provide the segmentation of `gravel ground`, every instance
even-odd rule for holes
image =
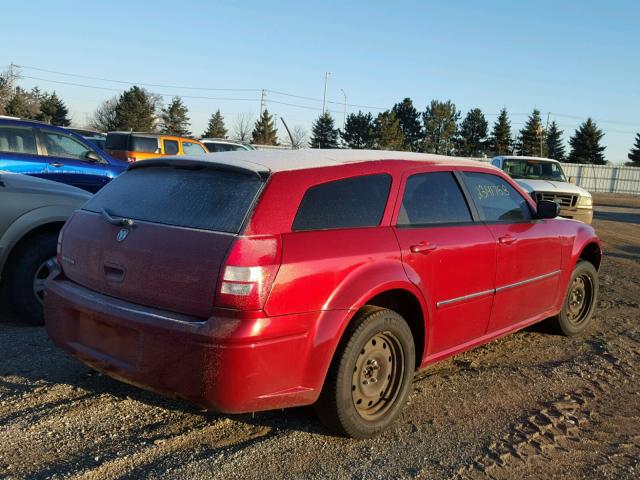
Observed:
[[[66,356],[48,341],[43,328],[24,326],[3,309],[0,315],[0,478],[100,478],[299,478],[570,478],[639,478],[640,468],[640,198],[606,195],[596,196],[597,211],[594,224],[605,245],[597,323],[585,337],[569,339],[553,334],[540,324],[418,372],[408,407],[394,429],[373,440],[357,441],[328,435],[316,420],[310,407],[240,416],[220,416],[125,385],[94,372]]]

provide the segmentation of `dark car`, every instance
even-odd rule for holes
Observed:
[[[477,162],[405,152],[322,150],[232,152],[196,157],[167,158],[138,162],[74,213],[61,232],[59,256],[63,274],[49,282],[45,297],[46,326],[53,341],[94,368],[133,384],[189,400],[227,414],[315,404],[322,419],[336,432],[366,438],[381,431],[400,415],[409,393],[415,370],[548,318],[567,335],[578,335],[590,326],[597,297],[601,247],[592,226],[558,218],[558,204],[544,200],[536,202],[499,169]]]
[[[106,134],[94,130],[74,128],[67,128],[67,129],[81,136],[86,140],[94,144],[99,148],[103,150],[105,149],[106,139]]]
[[[97,191],[126,169],[127,163],[115,159],[81,136],[67,129],[35,121],[0,118],[0,170],[28,175],[60,182],[92,192]]]

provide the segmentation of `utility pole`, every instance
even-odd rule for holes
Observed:
[[[550,112],[548,112],[547,117],[546,123],[545,130],[546,131],[548,132],[550,116]]]
[[[347,97],[345,91],[342,89],[339,90],[342,92],[344,99],[343,121],[343,130],[344,130],[346,123],[346,107]]]
[[[260,113],[260,117],[261,117],[265,108],[266,104],[266,90],[262,88],[261,95]]]
[[[327,89],[328,77],[330,76],[331,72],[325,72],[324,88],[323,101],[323,108],[322,113],[323,111],[323,117],[326,111],[326,97]]]

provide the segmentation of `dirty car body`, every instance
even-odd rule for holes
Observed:
[[[508,176],[492,167],[475,162],[404,152],[322,151],[232,152],[189,158],[153,160],[136,163],[73,216],[62,231],[60,246],[61,276],[50,282],[46,297],[46,325],[53,341],[83,362],[120,380],[222,412],[240,413],[316,403],[355,320],[364,311],[394,311],[407,322],[416,352],[411,371],[559,313],[575,264],[583,257],[599,267],[600,245],[590,225],[537,216],[535,203]],[[505,212],[500,210],[502,201],[512,202]],[[178,190],[188,184],[191,191]]]

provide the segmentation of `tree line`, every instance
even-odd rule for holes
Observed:
[[[310,146],[314,148],[356,148],[402,150],[468,157],[480,157],[513,154],[528,156],[546,157],[573,163],[605,164],[604,147],[600,144],[604,134],[590,117],[582,123],[569,140],[570,150],[567,155],[562,138],[563,132],[554,120],[548,125],[544,124],[539,110],[534,109],[521,130],[513,132],[507,109],[503,107],[491,128],[480,108],[470,109],[464,117],[452,101],[432,100],[423,112],[418,112],[410,98],[406,98],[389,109],[374,116],[369,112],[352,113],[347,116],[343,129],[336,128],[329,112],[322,113],[313,124]],[[640,166],[630,154],[630,161]]]
[[[601,143],[604,133],[590,117],[582,123],[569,139],[570,152],[566,153],[563,132],[555,121],[545,125],[538,109],[533,110],[522,129],[514,131],[506,108],[502,109],[491,127],[480,108],[471,108],[462,119],[462,113],[451,100],[444,101],[432,100],[423,112],[418,111],[410,98],[406,98],[376,115],[361,111],[349,114],[342,129],[337,128],[330,112],[324,112],[313,122],[310,140],[303,126],[294,126],[290,133],[292,147],[374,149],[399,150],[469,157],[480,157],[511,154],[545,157],[573,163],[605,164],[604,147]],[[185,136],[192,136],[187,106],[178,95],[163,107],[162,97],[135,85],[120,94],[104,101],[92,115],[88,122],[89,127],[102,132],[117,130],[155,132]],[[50,93],[34,88],[28,91],[14,85],[15,77],[6,73],[0,74],[0,114],[38,120],[61,126],[70,126],[69,110],[55,92]],[[262,145],[278,145],[278,132],[274,116],[265,108],[255,121],[247,114],[238,114],[232,126],[234,140]],[[219,108],[211,116],[202,137],[227,138],[230,134]],[[628,156],[628,165],[640,167],[640,132]]]

